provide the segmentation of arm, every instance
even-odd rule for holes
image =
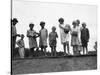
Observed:
[[[87,30],[87,35],[89,41],[90,36],[88,28]]]
[[[15,43],[19,46],[17,47],[22,47],[20,43],[20,40],[19,40]]]
[[[56,36],[58,39],[58,34],[56,32]]]
[[[46,36],[48,39],[48,32],[46,28]]]
[[[62,29],[66,29],[60,25],[58,26]]]

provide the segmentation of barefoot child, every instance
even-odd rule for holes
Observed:
[[[73,24],[73,28],[71,30],[71,45],[73,48],[73,54],[76,55],[77,53],[79,42],[78,34],[78,30],[76,21],[73,21],[72,26]]]
[[[56,38],[58,38],[58,36],[57,32],[54,31],[56,31],[56,27],[53,26],[52,28],[52,32],[50,33],[49,34],[49,44],[51,48],[51,56],[53,56],[53,53],[55,57],[56,55],[56,46],[57,42]]]
[[[82,28],[81,33],[81,39],[83,50],[83,54],[85,54],[85,47],[86,49],[86,54],[88,54],[88,49],[87,45],[88,47],[89,35],[89,31],[87,27],[86,29],[86,23],[82,23],[83,30]]]
[[[30,55],[32,58],[35,54],[34,53],[34,49],[37,48],[38,48],[37,43],[36,37],[37,38],[38,37],[38,33],[32,28],[34,28],[34,24],[32,22],[30,25],[29,23],[29,28],[30,28],[27,32],[27,36],[29,39],[29,45],[30,51]]]
[[[67,50],[68,54],[70,54],[69,49],[69,35],[70,27],[67,23],[67,25],[64,24],[64,20],[65,19],[61,18],[57,21],[59,22],[60,32],[61,38],[61,42],[63,46],[64,52],[64,57],[66,54],[66,47],[67,45]]]
[[[41,30],[39,32],[40,37],[39,42],[39,46],[41,49],[42,52],[44,49],[45,57],[46,55],[47,42],[48,32],[46,28],[44,28],[45,24],[46,23],[42,21],[41,23],[40,21]]]
[[[18,40],[17,43],[17,44],[19,48],[19,52],[20,58],[24,58],[24,54],[25,54],[24,50],[25,46],[24,41],[24,35],[22,33],[20,37],[22,38]]]

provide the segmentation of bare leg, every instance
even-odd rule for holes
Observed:
[[[83,54],[85,54],[85,48],[83,46]]]
[[[51,56],[53,56],[53,47],[51,47]]]
[[[46,57],[46,47],[44,47],[44,52]]]
[[[66,44],[63,44],[64,54],[65,56],[66,54]]]
[[[88,48],[86,46],[86,54],[88,54]]]
[[[56,57],[56,47],[54,47],[54,54]]]
[[[67,47],[68,54],[70,54],[69,49],[69,44],[68,42]]]

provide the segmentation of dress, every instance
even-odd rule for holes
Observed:
[[[28,37],[29,39],[29,46],[30,50],[32,48],[37,48],[37,41],[35,37],[34,38],[33,36],[35,36],[36,35],[36,31],[34,30],[28,30],[27,32],[27,36],[31,36],[32,37]]]
[[[79,44],[78,32],[78,28],[76,27],[77,28],[72,28],[71,31],[71,36],[72,34],[71,39],[71,45],[74,46],[78,46]]]
[[[56,39],[58,36],[57,32],[51,32],[49,35],[49,43],[50,47],[56,47],[57,41]]]
[[[59,24],[60,30],[61,43],[63,44],[67,42],[69,42],[69,33],[66,34],[64,31],[64,28],[68,26],[67,25],[61,24]]]
[[[48,33],[47,29],[43,28],[44,29],[41,29],[39,33],[40,35],[39,43],[39,47],[47,47],[47,41]]]

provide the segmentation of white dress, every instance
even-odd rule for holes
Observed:
[[[63,44],[67,42],[69,42],[69,33],[67,34],[65,33],[63,27],[64,29],[66,25],[62,24],[59,24],[60,30],[61,43]]]

